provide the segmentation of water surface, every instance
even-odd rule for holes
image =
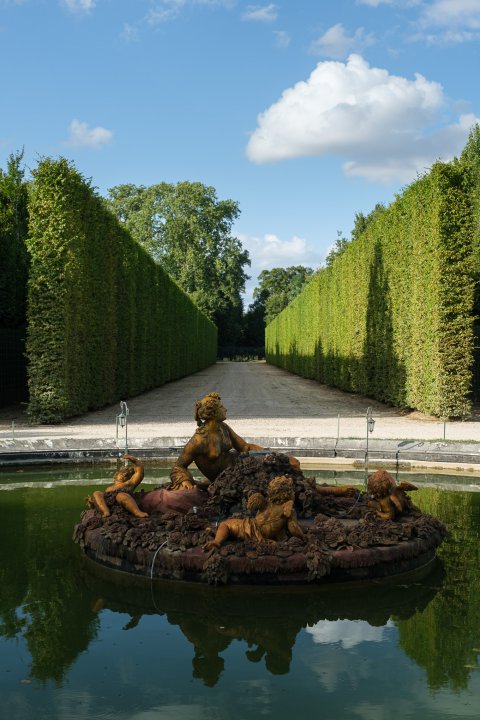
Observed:
[[[414,498],[417,504],[446,522],[451,533],[438,553],[440,561],[426,577],[388,585],[378,582],[363,586],[349,585],[325,588],[216,588],[164,582],[140,592],[118,587],[94,577],[81,566],[79,549],[71,542],[72,528],[83,508],[83,498],[92,488],[83,484],[109,481],[111,469],[92,470],[87,478],[84,469],[53,471],[3,472],[0,481],[0,686],[3,716],[9,720],[57,719],[184,720],[257,717],[342,719],[425,718],[477,718],[480,705],[480,615],[479,561],[480,493],[462,490],[476,488],[477,480],[426,476]],[[423,486],[441,484],[460,487],[455,491]]]

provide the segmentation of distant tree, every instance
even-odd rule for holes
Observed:
[[[361,211],[355,214],[354,227],[351,233],[351,239],[356,240],[367,228],[374,219],[380,214],[386,210],[385,206],[381,203],[377,203],[372,211],[365,216]]]
[[[28,256],[25,243],[27,232],[27,185],[24,179],[24,169],[22,165],[23,155],[23,150],[9,156],[6,171],[0,170],[0,327],[15,327],[25,323],[26,286],[28,269]]]
[[[241,296],[248,278],[243,267],[250,264],[249,254],[231,233],[232,224],[240,214],[238,203],[232,200],[218,200],[215,189],[199,183],[183,182],[177,184],[161,183],[150,186],[120,185],[110,189],[108,203],[117,217],[190,296],[197,306],[207,314],[219,327],[219,344],[232,344],[238,340],[241,330],[243,306]]]
[[[299,266],[292,266],[288,268],[276,268],[262,271],[258,277],[259,283],[253,294],[254,301],[250,306],[246,316],[246,322],[255,328],[256,336],[260,334],[260,322],[263,326],[263,331],[266,324],[272,321],[301,291],[304,285],[313,274],[313,270],[309,267]]]
[[[326,266],[330,267],[336,258],[344,252],[350,241],[342,235],[342,231],[338,230],[337,235],[334,246],[330,250],[327,255],[325,261]]]
[[[263,304],[255,300],[244,314],[243,319],[242,345],[246,346],[259,348],[264,346],[265,340],[265,308]]]
[[[354,227],[352,230],[350,240],[343,236],[342,231],[338,230],[337,233],[337,237],[333,246],[330,250],[326,257],[325,263],[327,267],[330,267],[336,258],[340,256],[346,249],[352,240],[357,240],[368,227],[373,220],[381,213],[385,211],[385,206],[381,203],[377,203],[372,211],[366,215],[360,211],[355,214]]]

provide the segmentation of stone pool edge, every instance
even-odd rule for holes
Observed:
[[[460,470],[464,472],[480,472],[480,443],[468,442],[370,439],[368,446],[368,466],[404,469],[427,467],[431,469]],[[42,464],[112,462],[125,451],[125,446],[117,444],[114,440],[60,437],[53,439],[0,438],[0,467]],[[247,441],[254,442],[275,451],[295,455],[304,463],[321,463],[325,465],[360,468],[365,466],[366,440],[355,439],[339,440],[327,438],[273,437],[246,437]],[[141,456],[146,462],[176,458],[189,437],[168,437],[143,439],[131,438],[128,445],[128,452]]]

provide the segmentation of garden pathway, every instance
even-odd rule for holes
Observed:
[[[407,439],[430,440],[444,439],[462,441],[480,441],[480,417],[477,412],[467,421],[449,422],[445,425],[440,420],[415,413],[406,413],[366,397],[344,392],[292,374],[263,362],[220,362],[195,374],[127,400],[130,413],[128,429],[130,441],[162,438],[177,439],[190,436],[196,427],[193,418],[194,401],[212,390],[219,391],[228,412],[227,422],[242,436],[264,438],[337,438],[365,438],[365,418],[367,407],[371,405],[376,423],[373,437],[380,439]],[[28,425],[18,408],[4,410],[0,415],[0,440],[11,436],[13,419],[15,438],[56,440],[61,438],[82,439],[112,439],[115,434],[115,417],[119,411],[119,403],[100,410],[91,412],[58,425]]]

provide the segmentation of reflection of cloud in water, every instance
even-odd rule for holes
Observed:
[[[430,717],[455,718],[455,720],[478,718],[478,694],[480,690],[480,678],[472,678],[467,691],[458,693],[443,689],[430,694],[425,693],[424,677],[420,675],[415,678],[409,677],[409,681],[404,688],[404,697],[395,697],[395,710],[393,714],[391,705],[381,700],[377,703],[363,702],[351,707],[352,715],[357,717],[361,720],[389,720],[393,717],[404,718],[408,717],[412,718],[425,716]]]
[[[371,626],[368,622],[360,620],[345,620],[329,621],[323,620],[310,627],[306,627],[306,632],[312,635],[314,643],[329,644],[340,643],[344,649],[350,649],[363,642],[382,642],[385,638],[385,632],[386,628],[395,627],[394,623],[390,620],[383,627],[377,627]]]
[[[244,681],[239,683],[241,691],[236,697],[235,703],[237,708],[241,708],[246,711],[253,717],[260,715],[271,715],[274,692],[271,683],[269,679],[258,679],[254,680]]]
[[[210,717],[209,708],[198,704],[173,704],[171,705],[162,705],[132,714],[124,718],[124,720],[198,720]]]
[[[364,683],[368,683],[374,671],[372,661],[366,658],[359,662],[359,656],[354,652],[347,652],[338,644],[332,644],[326,645],[320,649],[312,644],[302,656],[302,661],[315,675],[326,692],[334,694],[343,683],[347,682],[350,691],[357,688]]]

